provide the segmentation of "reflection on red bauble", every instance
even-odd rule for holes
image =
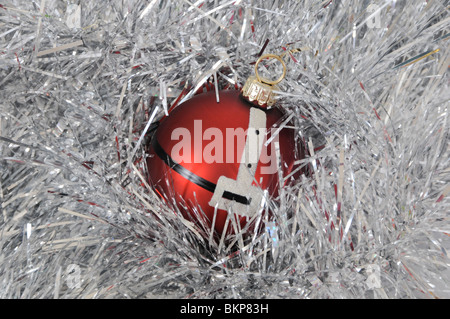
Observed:
[[[224,230],[229,234],[235,234],[244,229],[243,233],[255,231],[252,225],[264,209],[265,203],[276,198],[280,187],[279,167],[282,171],[282,176],[287,176],[294,170],[294,162],[305,157],[303,149],[295,140],[295,131],[291,128],[276,129],[285,119],[283,110],[276,107],[270,108],[252,103],[237,90],[223,90],[219,92],[219,103],[214,91],[198,94],[178,106],[166,117],[161,120],[147,147],[148,176],[150,184],[174,211],[180,211],[185,218],[209,230],[214,228],[216,236],[220,236]],[[281,187],[290,182],[290,177]],[[301,171],[292,176],[297,178]],[[281,161],[277,163],[277,153]]]

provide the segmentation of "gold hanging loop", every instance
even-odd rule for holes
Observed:
[[[255,75],[257,79],[259,82],[271,85],[275,85],[281,82],[284,78],[286,74],[286,69],[287,71],[286,65],[282,58],[280,56],[273,54],[267,54],[263,55],[256,61],[255,66]],[[266,79],[263,79],[259,76],[258,71],[258,65],[262,60],[267,59],[271,59],[269,58],[273,58],[277,60],[282,64],[283,68],[283,72],[281,76],[276,80],[275,81],[271,81]]]

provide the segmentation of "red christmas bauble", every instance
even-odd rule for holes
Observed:
[[[300,171],[285,182],[280,180],[279,167],[282,171],[282,176],[287,177],[292,171],[296,160],[304,158],[303,148],[296,144],[294,130],[290,128],[277,129],[283,120],[284,110],[275,107],[269,109],[251,102],[237,90],[221,90],[218,103],[214,91],[197,95],[178,106],[167,117],[163,118],[148,145],[147,165],[150,184],[169,206],[180,211],[185,218],[209,229],[213,228],[219,237],[224,230],[228,233],[238,233],[247,226],[247,232],[251,229],[258,213],[262,211],[267,200],[277,198],[280,181],[285,185],[294,177],[300,175]]]

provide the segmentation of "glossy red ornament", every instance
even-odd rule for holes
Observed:
[[[222,130],[225,137],[227,130],[240,128],[248,130],[250,109],[254,107],[240,96],[239,91],[228,90],[219,92],[220,103],[216,102],[215,92],[202,93],[190,99],[173,110],[170,115],[162,120],[153,137],[149,149],[149,156],[147,160],[150,185],[161,195],[167,197],[167,204],[173,207],[176,205],[186,218],[192,221],[201,222],[215,229],[220,235],[224,229],[228,212],[219,208],[213,225],[215,208],[209,204],[214,192],[200,185],[188,177],[189,173],[213,184],[217,185],[220,177],[224,176],[236,180],[241,165],[240,160],[243,150],[242,143],[234,142],[234,163],[226,162],[227,137],[221,141],[224,152],[222,163],[218,161],[207,163],[203,155],[201,162],[195,163],[195,152],[202,154],[211,141],[204,140],[201,149],[195,144],[195,133],[203,134],[210,128]],[[278,168],[273,170],[274,163],[278,166],[273,141],[266,148],[270,161],[258,162],[252,185],[257,186],[262,190],[266,190],[271,198],[278,196],[279,180]],[[284,128],[278,133],[279,149],[281,157],[283,176],[288,176],[294,168],[294,162],[304,156],[301,148],[296,146],[293,129]],[[181,162],[175,163],[171,155],[173,149],[181,140],[173,138],[173,132],[182,127],[191,133],[191,163]],[[284,112],[277,108],[262,111],[267,115],[267,128],[270,128],[281,120]],[[250,217],[242,211],[242,216],[236,213],[235,220],[239,222],[242,230]],[[173,169],[173,165],[179,165],[186,170],[180,173]],[[234,221],[230,220],[226,231],[232,231]],[[198,124],[201,119],[201,132],[195,132],[199,129]],[[269,133],[265,141],[269,140],[273,137]],[[272,173],[264,175],[264,168]],[[159,155],[155,148],[162,148],[164,153],[159,149]]]
[[[208,234],[210,230],[214,229],[216,237],[220,237],[224,231],[228,234],[241,232],[250,233],[254,231],[255,220],[266,210],[265,205],[277,197],[279,189],[301,174],[301,170],[279,185],[279,167],[284,177],[290,175],[294,168],[295,161],[304,158],[303,148],[295,140],[295,131],[291,128],[276,129],[285,120],[284,111],[277,107],[268,108],[265,102],[257,104],[262,99],[253,99],[236,90],[223,90],[218,92],[218,103],[215,91],[198,94],[178,106],[166,117],[161,120],[147,147],[148,177],[150,184],[174,211],[180,211],[186,219],[194,222]]]

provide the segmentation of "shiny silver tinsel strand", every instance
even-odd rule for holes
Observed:
[[[388,0],[358,1],[167,0],[39,1],[5,0],[0,7],[0,298],[450,298],[449,158],[448,67],[450,63],[448,2],[443,0],[423,1]],[[262,53],[282,54],[288,69],[287,78],[281,83],[278,102],[287,109],[311,155],[298,165],[307,165],[314,173],[281,192],[275,221],[249,243],[236,239],[235,245],[217,245],[171,211],[148,189],[143,149],[145,134],[179,97],[186,99],[205,84],[239,87],[252,72],[253,64]]]

